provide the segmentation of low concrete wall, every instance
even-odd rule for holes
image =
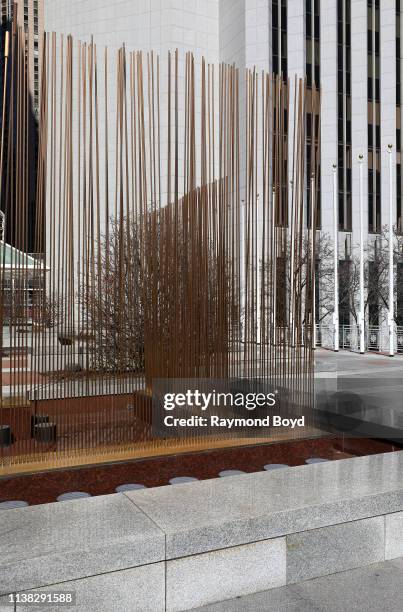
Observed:
[[[403,452],[397,452],[192,483],[5,511],[0,514],[0,610],[68,610],[67,605],[8,605],[8,593],[75,591],[77,600],[73,610],[78,612],[147,611],[181,611],[227,599],[403,556]]]

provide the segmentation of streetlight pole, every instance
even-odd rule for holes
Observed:
[[[388,315],[389,335],[389,354],[392,358],[394,355],[394,262],[393,239],[393,157],[392,153],[393,147],[390,143],[388,146],[389,162],[389,311]]]
[[[333,163],[333,203],[334,225],[334,311],[333,315],[334,333],[334,351],[339,352],[339,290],[338,267],[338,208],[337,185],[337,165]]]
[[[365,313],[364,290],[364,238],[363,215],[363,155],[359,154],[359,198],[360,220],[360,284],[360,298],[359,321],[359,350],[362,355],[365,351]]]

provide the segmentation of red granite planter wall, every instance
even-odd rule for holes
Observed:
[[[333,460],[354,456],[401,450],[387,443],[369,440],[345,440],[334,438],[327,438],[286,443],[266,444],[152,458],[112,464],[60,470],[44,473],[0,478],[0,501],[15,499],[25,500],[32,504],[53,502],[62,493],[75,490],[86,491],[93,495],[112,494],[117,486],[124,483],[140,483],[150,487],[168,485],[170,477],[179,476],[193,476],[201,479],[216,478],[221,470],[238,469],[248,472],[262,471],[266,463],[286,463],[292,466],[304,464],[306,459],[313,456],[319,456]]]

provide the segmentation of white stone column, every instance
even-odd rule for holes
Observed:
[[[390,156],[392,156],[392,225],[396,224],[396,91],[396,5],[395,0],[382,0],[380,14],[380,63],[381,93],[381,109],[380,113],[381,125],[381,225],[386,227],[387,234],[389,234],[390,192]],[[385,319],[382,323],[381,348],[385,350],[389,350],[390,339],[388,321],[389,312],[385,310],[383,314]],[[390,154],[387,150],[390,143],[392,147]]]
[[[219,0],[219,39],[220,61],[231,63],[235,62],[238,67],[242,69],[245,65],[245,5],[244,0]]]
[[[245,183],[245,147],[246,143],[245,124],[245,78],[246,56],[246,20],[245,15],[246,9],[245,0],[219,0],[219,38],[220,60],[230,64],[235,63],[239,70],[239,118],[240,140],[240,171],[241,203],[240,244],[240,263],[241,309],[245,308],[245,281],[244,277],[245,255],[245,234],[244,215],[245,207],[244,203],[245,197],[244,193]],[[246,332],[243,328],[243,337]]]
[[[297,77],[297,89],[299,78],[304,79],[306,70],[306,38],[305,15],[305,3],[298,0],[289,0],[287,18],[288,18],[287,29],[288,65],[288,75],[291,83],[291,87],[289,121],[289,160],[292,160],[293,152],[293,144],[294,118],[295,110],[294,105],[295,77]],[[290,162],[288,172],[290,181],[292,181],[292,175],[293,169],[292,164]],[[289,188],[289,200],[292,196],[292,190]]]
[[[288,51],[288,72],[290,77],[296,75],[302,78],[305,76],[306,54],[306,38],[305,15],[305,3],[298,0],[288,0],[288,7],[287,41]]]
[[[321,167],[321,226],[322,232],[328,234],[333,243],[335,232],[334,227],[334,166],[338,160],[338,116],[337,93],[337,3],[332,0],[322,0],[321,5],[320,38],[321,92]],[[325,325],[332,324],[334,319],[330,315],[323,320]],[[336,197],[338,205],[338,192]]]
[[[305,3],[298,0],[289,0],[287,8],[287,53],[288,75],[290,86],[289,108],[288,173],[289,184],[288,199],[289,217],[291,216],[293,192],[294,188],[293,179],[294,131],[297,127],[294,122],[297,109],[295,107],[295,90],[297,94],[296,100],[298,105],[299,80],[305,78],[306,66],[306,40]],[[290,232],[289,236],[291,255],[291,260],[293,263],[293,250],[294,238]],[[293,277],[293,270],[291,267],[290,273]],[[304,220],[306,216],[304,212]],[[290,324],[292,327],[292,320]]]
[[[259,0],[245,0],[245,57],[246,67],[251,70],[255,69],[258,77],[257,109],[258,117],[257,144],[257,186],[255,196],[257,208],[257,216],[258,222],[256,234],[257,248],[257,256],[254,262],[257,272],[256,304],[257,310],[257,338],[260,334],[260,268],[263,263],[261,259],[261,254],[263,223],[263,146],[261,128],[262,123],[261,102],[262,87],[261,72],[271,72],[271,47],[272,43],[271,14],[271,2]],[[241,117],[242,126],[245,118]]]
[[[368,183],[367,179],[368,171],[368,113],[367,76],[368,71],[367,60],[367,0],[351,0],[351,75],[352,107],[352,234],[352,242],[353,248],[357,248],[360,235],[359,194],[359,167],[358,158],[359,154],[363,154],[363,173],[364,177],[363,184],[363,198],[364,202],[363,211],[364,237],[368,232]]]
[[[396,23],[395,0],[382,0],[382,7],[380,11],[380,65],[381,87],[381,225],[388,225],[389,221],[389,160],[388,145],[392,143],[393,169],[393,218],[395,223],[396,215],[396,173],[395,169],[396,151]]]
[[[334,179],[333,164],[338,162],[338,117],[337,94],[337,3],[333,0],[322,0],[321,5],[320,54],[321,68],[321,200],[322,230],[332,236],[334,231],[333,210],[333,185]]]
[[[269,72],[271,69],[271,46],[272,42],[271,29],[271,2],[258,0],[245,0],[245,53],[246,67],[253,69],[255,66],[258,72],[262,70]]]

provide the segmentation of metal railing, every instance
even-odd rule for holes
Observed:
[[[379,326],[369,326],[366,332],[366,347],[368,351],[372,351],[379,352],[381,349],[382,345],[381,330]]]
[[[353,326],[349,325],[341,325],[339,331],[339,345],[341,349],[347,349],[351,350],[353,347]]]
[[[316,324],[316,346],[330,349],[334,349],[334,329],[332,325],[320,324]]]
[[[374,352],[388,352],[389,348],[389,337],[387,328],[380,326],[366,326],[365,333],[365,351]],[[340,325],[339,330],[339,349],[344,350],[359,351],[359,328],[354,324],[352,325]],[[334,326],[329,324],[317,324],[316,329],[316,346],[333,350],[334,348]],[[403,354],[403,326],[396,326],[395,330],[394,349],[396,353]]]
[[[397,326],[396,330],[397,342],[397,352],[399,353],[403,353],[403,326]]]

